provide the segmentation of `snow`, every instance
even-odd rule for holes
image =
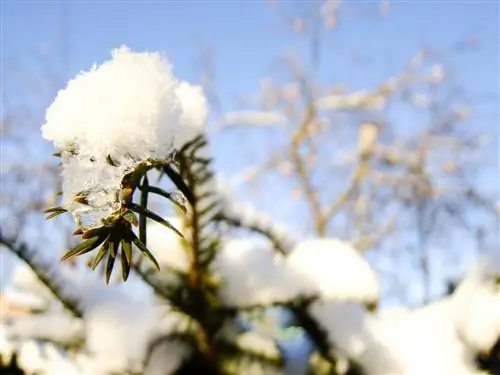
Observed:
[[[62,205],[78,217],[89,213],[89,225],[96,222],[118,208],[116,196],[124,175],[134,169],[138,162],[150,159],[165,159],[185,142],[201,132],[208,110],[201,87],[178,81],[173,75],[171,65],[161,53],[135,53],[123,46],[112,51],[112,58],[99,66],[94,65],[90,71],[82,72],[69,82],[66,88],[60,91],[46,112],[46,122],[41,128],[43,138],[53,142],[56,148],[62,151],[63,201]],[[82,191],[88,192],[88,206],[74,202],[75,195]],[[109,154],[115,165],[111,165],[105,160]],[[69,153],[72,148],[77,155]]]
[[[0,351],[8,360],[13,350],[16,350],[18,356],[17,360],[20,367],[27,371],[28,374],[53,375],[87,375],[88,373],[84,372],[59,349],[53,344],[48,342],[40,343],[33,340],[26,340],[19,345],[10,347],[11,352]]]
[[[180,119],[181,131],[176,131],[175,138],[175,142],[177,149],[197,136],[203,134],[204,130],[205,121],[208,115],[208,104],[201,86],[191,85],[186,82],[180,82],[176,90],[176,94],[183,110]]]
[[[125,372],[130,370],[140,371],[146,352],[147,346],[153,335],[159,334],[160,327],[158,327],[161,315],[158,310],[132,301],[116,300],[104,302],[90,310],[85,316],[86,336],[86,344],[89,352],[92,356],[93,374],[101,374]]]
[[[494,275],[500,275],[498,263],[491,259],[482,262],[471,270],[453,295],[415,310],[398,310],[386,313],[370,314],[358,303],[335,301],[317,301],[312,306],[311,313],[325,328],[333,345],[339,349],[341,354],[353,359],[364,367],[368,375],[471,375],[479,373],[474,364],[474,355],[480,351],[488,351],[500,336],[499,302],[500,292],[498,286],[494,286]]]
[[[5,330],[5,326],[2,324],[0,324],[0,356],[5,359],[9,359],[13,353],[14,348],[13,347],[12,343],[8,340]]]
[[[46,343],[41,346],[43,357],[44,364],[43,365],[43,373],[47,375],[84,375],[85,373],[80,370],[70,359],[65,356],[64,352],[60,350],[56,347],[50,343]]]
[[[146,375],[170,375],[174,373],[191,354],[191,351],[187,344],[178,340],[162,340],[153,350],[145,366],[143,374]]]
[[[310,240],[299,243],[286,258],[275,253],[269,244],[257,241],[237,239],[227,240],[213,264],[222,279],[221,298],[228,304],[235,306],[243,306],[291,301],[299,296],[312,296],[319,295],[325,299],[358,301],[370,303],[378,301],[379,293],[378,279],[367,261],[348,243],[333,238],[329,239]]]
[[[348,110],[358,108],[373,110],[380,110],[386,105],[386,100],[383,96],[364,91],[358,91],[346,94],[334,94],[326,96],[317,100],[317,105],[319,109],[328,110]]]
[[[221,301],[230,306],[245,306],[267,304],[280,301],[282,302],[292,300],[302,292],[307,290],[300,280],[286,269],[284,259],[275,253],[269,245],[246,239],[232,239],[225,242],[213,265],[214,269],[221,279],[222,283],[219,290]]]
[[[423,308],[417,309],[408,314],[406,318],[402,318],[395,321],[372,321],[373,333],[387,352],[391,352],[393,367],[404,369],[404,374],[423,374],[436,375],[473,374],[475,370],[473,363],[473,355],[459,339],[452,319],[450,299],[446,298]],[[374,374],[382,374],[386,368],[389,361],[382,363],[377,359],[378,352],[372,349],[366,356],[367,365],[374,369]]]
[[[327,334],[337,357],[353,360],[365,369],[367,375],[478,375],[472,359],[477,352],[487,352],[500,335],[500,258],[497,254],[484,260],[470,270],[453,295],[418,309],[394,309],[370,314],[363,305],[378,299],[379,294],[377,278],[368,263],[349,243],[333,238],[310,240],[299,243],[287,257],[276,254],[268,242],[245,239],[226,238],[213,264],[213,270],[221,282],[219,294],[224,306],[241,307],[291,301],[302,294],[319,294],[321,298],[312,303],[309,312],[320,324]],[[128,285],[105,286],[95,274],[85,269],[62,267],[51,272],[64,291],[76,295],[83,311],[83,320],[74,319],[52,305],[43,314],[17,318],[0,332],[0,353],[10,353],[16,346],[15,336],[23,341],[19,347],[21,364],[27,363],[28,369],[42,374],[107,375],[112,372],[144,371],[146,375],[171,375],[191,354],[191,348],[175,336],[193,328],[193,321],[168,305],[156,305],[131,296]],[[229,359],[225,366],[240,374],[299,374],[305,363],[304,354],[309,350],[300,340],[277,343],[271,338],[254,331],[241,333],[228,326],[225,338],[243,349],[274,358],[281,356],[279,347],[284,349],[283,356],[289,361],[284,369],[243,358]],[[181,271],[187,268],[187,260],[178,237],[159,224],[149,223],[148,228],[149,245],[161,263]],[[12,291],[22,288],[25,294],[52,298],[28,268],[22,267],[13,273]],[[34,343],[34,337],[65,343],[82,337],[86,351],[67,356],[50,343]],[[147,349],[159,339],[155,350],[147,355]],[[180,229],[179,218],[167,218]],[[26,304],[32,303],[30,297],[25,297]]]
[[[91,156],[121,155],[129,153],[140,160],[155,155],[162,159],[171,151],[172,146],[168,141],[174,138],[182,111],[176,92],[178,84],[172,73],[172,66],[160,53],[134,53],[125,46],[112,51],[112,58],[99,66],[94,65],[90,71],[82,72],[69,82],[66,88],[60,91],[46,113],[46,122],[42,127],[43,138],[54,142],[57,149],[65,150],[76,143],[79,149]]]
[[[179,237],[176,233],[163,225],[153,221],[148,221],[147,226],[147,246],[150,249],[161,266],[164,265],[181,272],[187,272],[189,268],[189,259],[183,245],[184,240]],[[182,232],[182,222],[181,218],[175,217],[165,217],[165,220],[169,221],[175,228]]]
[[[24,342],[17,348],[18,352],[18,363],[23,369],[29,373],[44,373],[42,372],[45,368],[45,361],[42,355],[39,344],[32,340]]]
[[[268,337],[262,335],[254,331],[248,331],[238,335],[236,338],[236,345],[242,349],[265,356],[269,358],[280,358],[281,354],[279,349],[276,344],[274,340]]]
[[[366,311],[360,303],[337,301],[321,301],[314,302],[310,309],[311,314],[326,330],[331,343],[336,347],[340,348],[341,354],[351,358],[358,358],[368,349],[369,341],[369,332],[368,321]]]
[[[47,300],[37,295],[31,293],[14,289],[8,286],[4,288],[4,294],[8,296],[8,303],[15,306],[23,306],[23,307],[35,310],[39,310],[43,309],[47,307]]]
[[[186,316],[171,310],[165,305],[155,306],[126,292],[123,285],[105,286],[94,273],[87,270],[70,269],[62,266],[58,280],[64,279],[65,287],[76,293],[83,311],[83,320],[73,318],[65,311],[60,309],[50,310],[43,313],[16,318],[13,323],[5,326],[6,339],[22,339],[20,356],[36,371],[46,374],[63,374],[63,368],[68,368],[66,374],[78,373],[69,371],[70,366],[77,366],[81,374],[107,375],[114,372],[123,372],[131,370],[141,371],[148,346],[157,337],[171,333],[187,330],[189,322]],[[52,350],[52,358],[47,357],[46,344],[35,344],[32,339],[45,339],[59,343],[68,344],[80,339],[85,343],[86,353],[80,354],[77,358],[63,360],[71,362],[63,366],[63,361]],[[26,285],[22,280],[28,280],[31,289],[44,290],[42,285],[36,285],[32,279],[32,274],[24,269],[20,272],[15,272],[17,282]],[[5,351],[9,352],[8,341],[3,346]]]
[[[83,325],[81,321],[74,318],[62,311],[55,311],[46,313],[17,317],[8,327],[8,332],[9,338],[16,340],[36,339],[41,340],[47,340],[63,344],[68,344],[73,342],[79,338],[83,337]]]
[[[500,254],[494,254],[484,258],[474,267],[470,270],[465,279],[459,285],[452,297],[453,303],[453,317],[456,322],[457,328],[463,340],[474,350],[478,352],[487,352],[494,344],[500,336],[500,284],[498,280],[500,277]]]
[[[287,267],[315,286],[314,291],[320,294],[323,298],[341,300],[352,300],[364,302],[377,302],[379,297],[379,285],[377,276],[369,264],[351,244],[335,238],[307,240],[299,243],[287,258]]]
[[[12,273],[11,287],[4,292],[10,296],[10,291],[15,291],[13,298],[21,295],[23,296],[17,299],[22,299],[18,302],[28,302],[28,306],[31,306],[33,300],[40,299],[39,303],[41,303],[51,296],[50,291],[40,281],[36,275],[29,266],[22,264],[14,269]],[[30,301],[21,301],[25,300],[28,294]]]

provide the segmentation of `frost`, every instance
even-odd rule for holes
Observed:
[[[202,132],[208,109],[201,87],[178,81],[172,74],[172,67],[166,58],[158,53],[135,53],[124,46],[112,51],[112,58],[99,66],[94,65],[90,71],[82,72],[69,82],[66,88],[60,91],[51,106],[47,109],[45,123],[42,127],[42,137],[53,142],[57,149],[63,151],[62,165],[63,169],[63,206],[78,217],[90,213],[89,224],[94,224],[118,208],[117,196],[123,176],[136,167],[138,162],[150,159],[163,160],[187,141]],[[75,194],[86,191],[87,206],[74,201]],[[109,154],[112,163],[105,161]]]

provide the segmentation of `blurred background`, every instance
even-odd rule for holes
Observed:
[[[51,144],[41,139],[40,127],[44,122],[45,110],[72,76],[110,58],[110,51],[124,44],[136,51],[163,51],[172,64],[177,78],[203,85],[212,111],[207,125],[217,170],[241,201],[250,203],[298,237],[335,236],[354,242],[380,274],[383,306],[419,306],[442,296],[482,252],[497,245],[499,238],[500,186],[498,137],[499,67],[499,5],[497,1],[267,1],[261,0],[203,1],[1,1],[1,224],[4,231],[17,232],[27,241],[43,245],[43,252],[61,254],[68,246],[72,226],[44,222],[41,210],[54,204],[59,186],[59,175]],[[17,259],[1,249],[1,288],[6,288]]]

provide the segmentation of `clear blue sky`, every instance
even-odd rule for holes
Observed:
[[[108,59],[110,50],[124,44],[135,50],[164,51],[173,64],[176,75],[191,82],[199,80],[202,68],[197,61],[203,46],[209,44],[215,47],[215,87],[224,109],[234,108],[236,96],[258,90],[260,78],[271,73],[272,64],[281,52],[292,49],[304,52],[303,40],[288,31],[283,22],[283,14],[307,5],[306,1],[277,1],[277,6],[270,11],[267,1],[250,0],[214,1],[90,1],[26,1],[2,0],[2,62],[4,83],[8,95],[18,95],[21,102],[26,94],[20,87],[19,75],[10,75],[9,70],[14,66],[30,72],[40,71],[41,65],[37,50],[50,50],[49,59],[61,61],[61,53],[67,43],[67,70],[61,78],[61,84],[79,71]],[[328,38],[323,50],[324,63],[319,70],[319,76],[327,82],[348,82],[352,88],[372,87],[390,75],[401,71],[405,62],[422,46],[447,47],[472,35],[479,41],[479,48],[472,53],[464,54],[453,63],[461,81],[474,95],[481,95],[480,111],[489,126],[498,126],[498,95],[499,81],[499,2],[475,0],[465,1],[415,1],[391,1],[391,11],[385,16],[365,16],[359,21],[342,20]],[[39,99],[41,109],[51,102],[58,86]],[[368,64],[353,67],[354,61],[344,57],[356,53]],[[43,113],[35,113],[35,123],[42,124]],[[352,4],[362,1],[346,1]]]
[[[203,45],[210,42],[216,49],[217,87],[223,99],[229,100],[232,93],[242,93],[257,88],[260,77],[269,72],[270,64],[281,51],[298,45],[297,38],[292,38],[280,22],[281,13],[303,6],[307,1],[278,1],[275,10],[269,12],[268,1],[251,0],[213,1],[167,1],[26,1],[2,0],[3,58],[33,59],[34,53],[41,45],[50,45],[55,56],[65,42],[69,42],[69,75],[108,58],[110,49],[125,44],[136,50],[160,50],[165,52],[174,64],[176,72],[181,78],[195,80],[200,74],[195,62]],[[386,17],[365,17],[363,21],[342,22],[327,46],[330,53],[355,52],[371,59],[373,64],[367,74],[360,74],[348,66],[337,61],[321,70],[325,77],[341,81],[347,79],[353,84],[366,86],[377,82],[389,72],[399,70],[403,61],[425,43],[436,46],[447,46],[472,34],[480,41],[480,49],[469,58],[462,59],[461,72],[468,83],[483,91],[496,91],[498,83],[493,77],[498,76],[498,24],[499,10],[498,1],[471,0],[467,1],[420,1],[392,1],[391,10]],[[68,25],[62,27],[62,19]],[[348,3],[362,3],[352,0]]]

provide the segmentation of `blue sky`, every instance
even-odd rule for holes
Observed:
[[[56,56],[64,43],[69,43],[69,76],[109,57],[109,51],[123,44],[137,50],[163,50],[175,66],[175,72],[183,79],[196,80],[199,76],[199,68],[196,63],[201,48],[208,43],[214,45],[216,54],[217,87],[222,98],[228,101],[232,94],[246,92],[256,88],[260,78],[269,72],[270,65],[279,53],[289,48],[296,49],[301,46],[300,40],[287,31],[282,20],[282,14],[304,6],[305,1],[278,1],[273,11],[269,10],[268,1],[251,0],[215,1],[65,1],[28,1],[2,0],[3,57],[33,58],[35,52],[41,45],[49,45]],[[342,51],[359,53],[371,59],[373,64],[368,73],[362,74],[339,61],[321,69],[324,77],[333,80],[349,80],[354,86],[372,84],[401,68],[401,64],[422,45],[447,46],[471,34],[480,40],[481,48],[472,57],[462,59],[460,68],[465,80],[482,90],[496,90],[498,81],[493,78],[498,70],[498,25],[499,9],[497,1],[436,1],[393,1],[391,9],[387,16],[365,17],[362,21],[342,22],[327,43],[325,57]],[[352,0],[347,3],[363,3]]]
[[[42,60],[46,59],[58,64],[62,61],[66,47],[68,59],[64,70],[59,70],[61,86],[79,71],[108,59],[110,50],[124,44],[135,50],[164,51],[174,66],[175,74],[182,79],[197,82],[201,77],[200,52],[205,45],[213,45],[215,54],[215,88],[224,110],[237,107],[235,98],[239,95],[256,91],[263,76],[274,74],[273,63],[282,52],[292,49],[305,57],[306,51],[304,39],[290,32],[284,24],[284,15],[308,6],[306,1],[278,1],[272,11],[265,0],[204,1],[27,1],[1,0],[2,12],[1,24],[3,81],[8,95],[15,96],[22,103],[27,94],[19,74],[41,72]],[[407,60],[424,45],[447,48],[471,36],[479,40],[479,48],[472,53],[464,53],[451,64],[459,74],[459,79],[481,102],[477,102],[483,127],[498,126],[499,50],[499,1],[425,1],[391,1],[391,11],[386,15],[366,15],[355,21],[352,15],[345,14],[336,29],[329,33],[322,50],[324,61],[317,74],[325,82],[347,82],[351,88],[371,88],[389,76],[401,71]],[[39,110],[49,104],[59,87],[56,83],[39,98]],[[350,0],[350,5],[364,5],[363,9],[375,9],[375,3]],[[32,120],[36,127],[43,122],[43,111],[36,111]],[[345,56],[360,55],[362,63],[356,65],[354,60]],[[17,67],[18,74],[9,74],[13,66]]]

